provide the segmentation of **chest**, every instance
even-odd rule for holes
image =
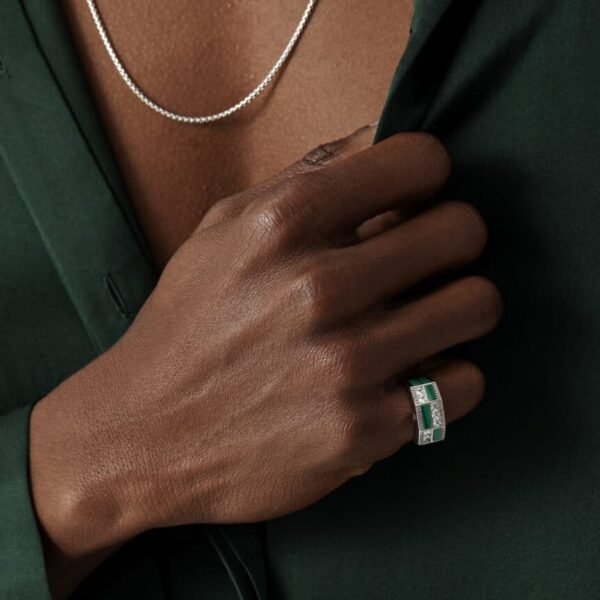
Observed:
[[[229,120],[200,127],[172,122],[146,108],[124,85],[105,52],[84,1],[64,0],[64,8],[99,110],[141,224],[159,264],[163,264],[191,232],[212,203],[274,174],[315,146],[378,118],[391,78],[406,43],[410,13],[410,0],[392,2],[384,0],[321,0],[297,48],[275,82],[256,102]],[[111,40],[126,68],[143,91],[167,109],[188,114],[211,114],[233,105],[257,85],[274,64],[295,29],[306,5],[305,0],[278,1],[213,2],[188,0],[111,2],[99,0],[97,5]]]

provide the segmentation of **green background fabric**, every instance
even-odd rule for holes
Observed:
[[[600,334],[600,168],[600,35],[600,4],[591,0],[417,0],[410,43],[392,84],[377,139],[405,130],[422,129],[438,134],[450,148],[455,168],[446,196],[463,198],[477,205],[489,224],[492,243],[475,270],[497,281],[507,304],[503,324],[492,337],[453,352],[476,359],[488,376],[487,399],[475,413],[452,427],[444,444],[425,448],[408,447],[311,508],[258,527],[187,527],[149,532],[124,547],[81,588],[80,598],[350,600],[369,598],[408,600],[576,600],[600,597],[600,529],[596,523],[600,490]],[[2,0],[0,16],[0,598],[48,598],[38,533],[27,484],[27,419],[32,404],[121,336],[157,279],[55,3],[48,0]]]

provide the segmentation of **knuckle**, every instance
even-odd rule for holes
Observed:
[[[496,285],[488,279],[478,276],[468,277],[466,283],[469,287],[469,293],[471,298],[475,304],[475,312],[479,323],[484,330],[489,331],[495,328],[502,316],[503,312],[503,302],[502,297]]]
[[[339,411],[335,438],[337,443],[335,445],[336,449],[335,454],[339,456],[346,464],[357,466],[364,440],[364,426],[361,421],[360,415],[345,402]]]
[[[249,220],[249,225],[252,235],[263,241],[267,240],[276,245],[285,245],[291,242],[294,236],[295,226],[295,222],[292,213],[288,208],[286,202],[278,198],[270,198],[261,203],[253,212]]]
[[[338,306],[338,293],[335,282],[335,276],[330,267],[324,264],[308,269],[298,277],[292,287],[292,300],[306,313],[309,323],[319,325],[333,317]]]
[[[461,378],[464,383],[464,389],[469,390],[475,400],[478,404],[484,396],[486,384],[485,376],[481,370],[475,363],[466,360],[459,362],[458,366]]]
[[[452,161],[449,153],[445,146],[440,139],[432,134],[425,132],[415,132],[410,134],[422,155],[430,158],[435,162],[439,169],[440,176],[444,180],[448,178],[452,169]]]
[[[327,283],[321,275],[317,272],[310,272],[299,277],[292,286],[292,293],[293,301],[306,315],[310,324],[319,324],[329,313],[330,302],[328,298]]]
[[[315,171],[311,172],[297,172],[282,179],[275,188],[271,190],[267,197],[256,203],[252,213],[251,225],[254,231],[285,243],[307,237],[310,232],[305,226],[313,221],[310,208],[311,204],[308,200],[313,197],[325,195],[325,188],[322,177]]]
[[[456,200],[447,203],[447,207],[455,214],[457,223],[460,230],[460,237],[468,242],[469,249],[479,254],[483,251],[488,239],[488,229],[485,221],[479,210],[472,205],[466,202]]]

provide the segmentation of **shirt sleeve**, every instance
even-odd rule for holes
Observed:
[[[12,600],[51,600],[51,594],[48,585],[40,533],[33,505],[29,481],[29,421],[32,405],[26,405],[0,417],[0,598]]]

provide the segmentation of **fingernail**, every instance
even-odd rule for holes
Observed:
[[[347,137],[353,137],[362,133],[364,133],[372,129],[377,127],[379,123],[379,121],[378,120],[373,122],[366,125],[360,127]]]
[[[367,124],[362,126],[348,135],[321,145],[311,151],[304,156],[304,161],[315,166],[322,166],[366,147],[372,143],[373,128],[378,124],[376,123]]]

